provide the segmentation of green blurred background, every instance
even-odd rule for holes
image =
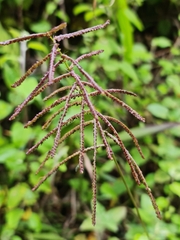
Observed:
[[[97,166],[98,186],[97,224],[94,228],[91,223],[91,202],[92,194],[90,177],[92,153],[86,155],[86,171],[82,176],[76,169],[78,159],[72,159],[68,164],[63,166],[40,187],[35,193],[30,189],[61,159],[79,148],[79,134],[74,134],[62,145],[54,159],[48,162],[38,176],[34,174],[53,142],[53,138],[48,139],[34,154],[26,155],[26,150],[46,133],[41,127],[47,117],[39,120],[32,128],[24,129],[23,125],[48,104],[42,101],[43,96],[38,96],[20,115],[16,120],[10,122],[8,119],[14,108],[24,100],[48,68],[47,63],[38,69],[17,89],[12,89],[11,85],[37,60],[45,56],[51,49],[51,44],[48,40],[38,39],[6,46],[0,48],[0,240],[7,240],[116,240],[176,240],[180,239],[180,128],[178,124],[180,117],[180,0],[91,0],[87,1],[77,0],[36,0],[0,0],[0,42],[8,39],[49,30],[64,21],[68,24],[63,33],[75,31],[91,26],[103,23],[109,18],[112,23],[105,29],[66,41],[61,46],[63,52],[75,58],[84,53],[94,50],[103,49],[105,53],[82,62],[82,67],[88,71],[103,88],[120,88],[135,92],[139,97],[123,96],[124,101],[146,118],[146,123],[141,123],[130,114],[111,102],[100,97],[94,103],[97,109],[123,121],[133,132],[138,139],[146,159],[141,159],[130,138],[118,127],[118,131],[127,148],[140,167],[156,199],[163,216],[163,221],[157,219],[148,196],[144,188],[136,185],[131,175],[129,166],[125,161],[119,147],[113,146],[114,153],[121,165],[126,182],[131,190],[140,212],[148,237],[137,215],[131,200],[113,162],[107,159],[104,149],[98,150]],[[93,130],[89,127],[85,136],[85,142],[88,147],[91,143],[89,136]],[[59,68],[59,75],[64,71]],[[66,85],[65,79],[61,84]]]

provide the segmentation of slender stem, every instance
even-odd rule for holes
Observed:
[[[151,240],[152,240],[151,237],[150,237],[146,227],[140,215],[140,213],[138,209],[137,205],[131,192],[131,191],[126,182],[122,171],[120,166],[120,162],[119,164],[114,154],[113,155],[113,159],[116,165],[117,170],[119,173],[125,186],[130,197],[132,202],[135,207],[138,217],[142,227],[143,228],[145,233],[146,233],[148,239]]]
[[[2,42],[0,42],[0,46],[7,45],[14,43],[23,41],[32,39],[33,38],[45,37],[49,37],[53,34],[60,30],[64,29],[67,25],[66,23],[64,23],[60,24],[60,25],[53,28],[49,31],[44,33],[30,34],[32,35],[16,38],[12,39]]]

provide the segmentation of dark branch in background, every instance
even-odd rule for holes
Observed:
[[[90,150],[94,151],[92,164],[93,166],[92,189],[92,222],[95,226],[96,218],[96,197],[97,193],[96,184],[97,179],[96,174],[96,161],[97,149],[100,147],[105,147],[108,158],[113,160],[113,152],[110,144],[108,141],[109,138],[113,140],[121,149],[130,167],[132,175],[139,186],[141,183],[144,185],[149,196],[158,218],[161,218],[159,210],[156,204],[150,189],[147,184],[141,171],[132,157],[124,145],[112,123],[116,124],[123,128],[131,137],[142,158],[144,157],[137,140],[128,127],[119,120],[112,117],[104,115],[97,110],[95,104],[92,103],[91,98],[100,95],[108,98],[113,102],[126,109],[128,112],[141,121],[146,121],[138,113],[124,102],[112,94],[117,93],[126,94],[134,97],[137,95],[127,90],[117,89],[102,89],[89,74],[78,63],[84,59],[100,54],[103,50],[94,51],[80,56],[76,59],[62,53],[59,47],[60,41],[104,28],[111,22],[109,20],[102,24],[75,32],[52,37],[58,31],[66,27],[66,23],[63,23],[56,27],[45,33],[34,34],[24,37],[8,40],[0,43],[1,46],[8,45],[13,43],[40,37],[47,37],[52,41],[53,45],[51,52],[41,60],[32,65],[22,77],[11,86],[13,87],[17,87],[22,84],[25,79],[37,68],[50,58],[49,69],[41,79],[38,84],[25,100],[16,108],[10,119],[11,120],[15,119],[25,106],[38,95],[53,84],[60,83],[62,79],[70,78],[74,81],[72,85],[63,87],[60,87],[44,98],[44,102],[56,95],[60,92],[65,94],[41,111],[31,120],[24,126],[27,127],[31,125],[44,115],[55,107],[62,103],[64,104],[44,123],[42,129],[47,129],[51,124],[55,117],[59,115],[58,126],[51,130],[37,143],[28,150],[27,154],[31,153],[47,140],[50,136],[54,136],[54,143],[52,147],[48,152],[45,159],[41,164],[37,171],[37,174],[49,158],[53,158],[58,150],[58,146],[70,136],[78,130],[80,135],[79,148],[77,152],[73,153],[59,163],[41,179],[33,189],[34,192],[51,174],[58,170],[59,166],[65,163],[75,156],[79,156],[79,165],[80,173],[84,173],[84,154]],[[84,135],[85,127],[91,125],[92,125],[93,133],[93,146],[87,147],[85,146]],[[65,120],[66,115],[69,109],[75,106],[80,106],[80,112]],[[79,124],[72,128],[63,135],[62,134],[62,129],[63,127],[71,124],[74,120],[78,120]],[[66,72],[57,77],[53,77],[58,66],[62,65],[64,64],[66,68]],[[97,145],[97,138],[98,132],[101,137],[103,144]],[[91,120],[86,121],[85,114],[91,116]],[[105,124],[109,131],[103,129],[103,124]],[[56,61],[56,56],[60,56],[60,60]],[[86,81],[81,80],[85,77]],[[70,67],[67,63],[70,62]]]

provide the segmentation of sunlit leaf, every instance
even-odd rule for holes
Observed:
[[[30,229],[36,232],[40,232],[42,228],[41,218],[40,218],[39,214],[33,212],[29,215],[31,216],[28,218],[28,225]]]
[[[41,51],[47,54],[48,52],[48,51],[47,47],[43,44],[37,41],[32,41],[28,42],[28,48],[33,49],[39,51]]]
[[[51,26],[49,22],[44,20],[42,20],[33,24],[31,24],[31,27],[30,25],[32,31],[35,32],[39,33],[40,32],[46,32],[50,30],[51,28]]]
[[[180,197],[180,183],[178,182],[174,182],[170,184],[169,187],[172,192],[173,193]]]
[[[54,14],[52,13],[56,10],[57,6],[54,2],[48,2],[46,5],[46,10],[49,15]]]
[[[138,77],[136,72],[134,68],[131,64],[126,61],[122,61],[119,63],[119,67],[124,74],[125,74],[131,79],[135,81],[138,81]]]
[[[16,209],[13,209],[7,212],[6,217],[7,224],[8,228],[12,229],[16,229],[18,225],[23,213],[23,209],[18,208],[14,208]]]
[[[110,231],[115,232],[118,230],[118,224],[125,218],[126,214],[126,208],[124,207],[116,207],[110,210],[106,211],[104,207],[98,203],[97,204],[97,223],[95,227],[93,225],[92,227],[91,219],[90,217],[84,220],[80,227],[81,230],[83,231],[87,231],[95,229],[98,232],[102,232],[106,229]]]
[[[151,114],[155,116],[156,117],[164,119],[167,119],[168,117],[169,109],[164,106],[158,103],[152,103],[148,105],[147,108]]]
[[[20,147],[21,147],[25,146],[30,139],[32,135],[32,130],[31,128],[25,129],[22,123],[18,122],[15,122],[12,126],[11,130],[11,134],[12,140],[13,141],[15,146]]]
[[[127,8],[125,12],[125,13],[127,17],[136,28],[140,31],[144,30],[143,29],[143,25],[141,21],[135,13],[135,11],[134,13],[131,9]]]
[[[153,47],[157,47],[166,48],[171,46],[171,42],[168,38],[162,37],[157,37],[159,38],[155,38],[153,39],[151,44]]]
[[[73,10],[73,12],[75,15],[79,15],[79,14],[90,10],[91,8],[92,10],[92,5],[88,4],[84,4],[86,3],[82,4],[84,3],[77,5],[76,5]]]
[[[28,190],[28,186],[27,185],[22,183],[23,184],[18,184],[13,187],[9,190],[8,197],[8,199],[7,204],[8,208],[13,208],[19,205],[19,203],[23,200],[27,190]]]
[[[8,103],[2,100],[0,100],[0,120],[4,119],[5,118],[12,112],[13,106],[12,106]]]
[[[59,234],[54,233],[50,233],[46,232],[48,233],[37,233],[33,234],[34,239],[37,240],[53,240],[51,239],[56,240],[66,240],[58,235]]]

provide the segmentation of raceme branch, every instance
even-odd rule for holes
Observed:
[[[27,151],[27,155],[33,152],[51,136],[54,136],[54,142],[37,171],[39,172],[49,158],[53,158],[59,150],[59,145],[76,132],[79,132],[79,150],[71,154],[60,162],[50,171],[34,186],[33,191],[35,190],[52,174],[57,171],[60,166],[76,156],[79,156],[79,167],[80,173],[84,173],[84,154],[89,151],[94,151],[92,162],[93,169],[92,186],[92,222],[95,226],[96,218],[96,204],[97,186],[96,167],[97,149],[104,146],[108,159],[113,160],[113,151],[108,139],[112,139],[120,148],[124,156],[130,167],[132,175],[138,185],[142,183],[144,185],[149,196],[158,218],[161,218],[159,210],[156,204],[150,189],[147,184],[141,171],[121,140],[117,131],[113,124],[118,125],[130,135],[141,157],[144,158],[143,154],[136,138],[125,124],[118,119],[103,114],[96,109],[96,104],[91,101],[94,97],[102,96],[109,99],[123,108],[140,121],[144,122],[146,120],[133,109],[113,94],[126,94],[133,97],[137,95],[127,90],[117,89],[104,89],[98,85],[91,75],[86,70],[81,67],[80,62],[93,56],[103,53],[103,49],[84,54],[75,59],[61,52],[60,43],[62,40],[78,36],[105,28],[110,22],[108,19],[105,23],[75,32],[66,34],[61,34],[57,36],[52,36],[59,31],[67,26],[65,22],[45,33],[32,34],[28,36],[22,37],[0,42],[0,46],[3,46],[40,37],[49,38],[52,44],[51,52],[42,59],[33,64],[21,78],[12,85],[13,89],[19,86],[24,82],[26,78],[45,62],[49,60],[49,69],[40,80],[38,84],[25,100],[17,107],[12,115],[9,119],[12,120],[16,118],[27,105],[32,100],[38,95],[53,85],[55,90],[45,97],[44,102],[61,93],[61,97],[57,97],[51,104],[43,109],[24,125],[26,127],[30,126],[34,123],[41,117],[57,107],[59,108],[48,118],[41,129],[46,129],[50,128],[53,121],[58,116],[57,126],[49,131],[44,137]],[[86,127],[91,125],[93,130],[93,146],[85,146],[84,132]],[[66,117],[68,110],[79,105],[80,111],[67,119]],[[61,86],[61,81],[69,77],[73,81],[72,85]],[[56,69],[62,65],[66,66],[66,71],[59,76]],[[76,124],[78,120],[78,125],[72,127],[62,135],[62,129],[66,126],[71,126],[72,123]],[[97,145],[97,139],[98,133],[102,140],[102,144]],[[86,115],[89,115],[90,119],[87,120]]]

